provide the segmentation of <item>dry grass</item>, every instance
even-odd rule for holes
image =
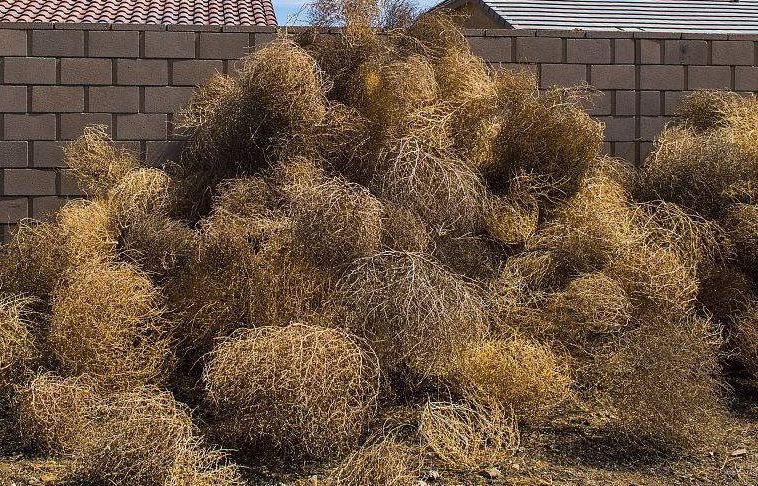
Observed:
[[[731,241],[734,245],[738,264],[746,272],[755,276],[756,263],[758,265],[758,206],[738,203],[730,206],[725,209],[722,224]]]
[[[448,467],[455,469],[474,470],[490,465],[501,463],[514,454],[519,445],[519,434],[515,417],[503,407],[495,404],[485,406],[435,402],[428,402],[422,407],[419,430],[423,445]]]
[[[696,442],[715,438],[723,418],[722,389],[718,356],[721,339],[718,328],[708,321],[694,316],[679,318],[662,314],[642,316],[636,323],[636,328],[623,334],[597,355],[596,367],[602,375],[599,386],[608,397],[615,411],[616,422],[629,439],[640,442],[651,440],[671,446],[689,446]]]
[[[453,231],[460,233],[475,232],[483,226],[486,191],[480,177],[463,162],[447,153],[437,151],[415,138],[405,138],[394,141],[382,156],[384,166],[371,184],[382,198],[405,206],[416,213],[428,224],[441,234]]]
[[[466,345],[482,336],[485,331],[483,303],[477,289],[440,265],[420,254],[396,252],[382,252],[370,258],[359,260],[342,281],[336,298],[352,311],[348,325],[353,332],[367,339],[378,355],[383,367],[390,369],[404,363],[416,372],[428,376],[443,376]]]
[[[366,257],[377,251],[380,244],[382,228],[382,205],[365,187],[345,180],[339,177],[330,177],[317,170],[313,170],[313,177],[300,177],[281,188],[288,198],[293,225],[293,241],[296,245],[295,250],[310,258],[314,263],[324,265],[340,265],[361,257]],[[306,160],[292,163],[307,164]]]
[[[162,215],[168,214],[170,207],[170,187],[171,181],[167,173],[160,169],[148,168],[141,168],[125,174],[121,179],[108,193],[108,203],[114,216],[115,221],[122,227],[139,221],[147,215],[157,214]]]
[[[390,250],[421,253],[426,252],[432,243],[429,231],[417,214],[401,205],[388,201],[382,201],[382,229],[381,242],[382,246]]]
[[[552,88],[540,96],[534,81],[530,91],[524,90],[522,79],[501,79],[498,88],[503,120],[494,140],[494,158],[483,169],[490,185],[495,188],[503,187],[503,182],[524,173],[544,178],[552,188],[549,195],[554,198],[563,198],[577,192],[582,176],[599,153],[603,135],[602,125],[595,121],[582,109],[581,102],[586,93],[579,90]]]
[[[121,388],[148,382],[162,383],[167,377],[171,361],[169,332],[159,292],[146,277],[127,264],[107,263],[92,263],[72,269],[53,293],[50,323],[50,348],[61,370],[73,375],[90,374],[107,386]]]
[[[702,90],[691,93],[681,101],[674,112],[676,124],[693,128],[699,131],[704,131],[722,126],[727,123],[727,118],[731,109],[734,104],[739,102],[739,96],[735,93],[724,91],[720,91]]]
[[[87,377],[64,378],[51,373],[45,373],[37,376],[21,389],[19,394],[17,414],[19,421],[19,429],[26,442],[51,453],[58,453],[69,450],[80,440],[80,435],[85,434],[84,428],[87,421],[87,410],[98,398],[97,391]]]
[[[187,407],[175,401],[170,393],[149,387],[137,387],[128,391],[112,393],[95,388],[87,375],[76,378],[63,378],[50,374],[37,376],[21,393],[21,429],[47,449],[71,460],[74,465],[73,478],[84,481],[141,486],[149,485],[242,484],[236,467],[225,464],[224,456],[216,451],[204,449]]]
[[[679,204],[706,217],[718,218],[725,207],[732,202],[751,203],[756,195],[756,181],[758,177],[758,145],[755,141],[755,135],[758,131],[758,117],[755,113],[758,102],[754,96],[742,97],[724,93],[701,92],[687,99],[682,107],[680,123],[668,127],[658,138],[653,152],[646,162],[642,172],[640,196],[651,200],[657,198]]]
[[[532,340],[517,336],[475,343],[466,348],[456,365],[453,374],[454,387],[469,401],[487,404],[496,403],[514,412],[518,420],[529,423],[538,423],[554,412],[570,395],[571,380],[568,374],[567,365],[546,346]]]
[[[31,303],[30,299],[9,295],[0,295],[0,393],[7,387],[19,383],[29,372],[34,364],[39,358],[39,351],[32,332],[33,327],[30,321],[29,311]]]
[[[758,383],[758,310],[753,299],[743,312],[733,317],[732,322],[734,330],[733,342],[736,349],[737,357],[749,372],[754,382]]]
[[[419,475],[422,461],[417,452],[411,447],[391,437],[384,437],[379,440],[357,449],[330,471],[322,483],[326,486],[363,486],[369,484],[379,486],[405,486],[413,483]]]
[[[348,451],[354,446],[375,411],[378,388],[378,370],[375,356],[361,348],[356,339],[339,330],[301,324],[291,324],[284,327],[263,327],[241,331],[215,348],[204,374],[209,399],[217,415],[231,419],[237,441],[261,443],[322,458],[330,458]]]
[[[84,190],[91,195],[102,195],[117,184],[131,171],[137,168],[139,164],[137,157],[126,149],[117,147],[108,136],[108,126],[91,126],[85,128],[83,135],[64,149],[66,163]]]
[[[67,263],[61,246],[63,238],[56,226],[51,223],[39,223],[22,220],[12,239],[0,248],[0,289],[4,292],[32,296],[45,301],[65,269]]]
[[[122,230],[120,237],[121,245],[119,252],[120,258],[132,264],[155,280],[162,281],[178,273],[192,257],[197,249],[197,235],[183,223],[160,215],[150,215],[137,220]]]

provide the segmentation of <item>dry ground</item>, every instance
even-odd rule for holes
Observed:
[[[522,430],[521,445],[518,453],[508,462],[495,465],[502,476],[492,479],[484,471],[462,472],[448,470],[430,460],[424,471],[439,471],[438,479],[423,479],[428,486],[469,486],[494,484],[507,485],[605,485],[622,486],[705,485],[753,486],[758,484],[758,402],[732,412],[723,439],[710,446],[702,446],[696,451],[682,454],[664,453],[651,454],[648,449],[623,447],[601,427],[579,420],[568,420],[562,427],[540,430]],[[79,484],[67,478],[70,468],[66,461],[25,455],[17,452],[19,445],[6,433],[1,435],[0,486],[25,485],[73,486]],[[251,484],[285,486],[300,478],[311,477],[312,484],[317,485],[320,471],[315,467],[302,474],[275,473],[276,467],[245,470]]]

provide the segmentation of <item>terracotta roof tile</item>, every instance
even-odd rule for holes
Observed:
[[[156,24],[195,24],[277,26],[272,0],[0,0],[0,22],[83,22],[106,23]]]

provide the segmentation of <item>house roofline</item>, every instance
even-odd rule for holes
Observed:
[[[443,8],[453,10],[463,6],[468,3],[475,3],[486,15],[494,20],[505,28],[514,28],[514,27],[482,0],[445,0],[427,10],[431,11]]]

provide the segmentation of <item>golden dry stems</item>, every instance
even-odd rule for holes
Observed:
[[[684,113],[680,122],[669,127],[658,137],[654,150],[642,169],[640,196],[649,199],[661,199],[679,204],[706,217],[718,218],[724,207],[732,202],[751,203],[756,196],[756,181],[758,177],[758,143],[755,138],[758,133],[757,97],[753,96],[743,97],[726,94],[696,93],[683,104]]]
[[[40,352],[32,332],[33,328],[30,318],[31,299],[7,294],[0,294],[0,394],[10,386],[17,384],[28,375],[33,365],[40,357]]]
[[[281,189],[289,202],[291,216],[293,221],[292,236],[296,251],[311,259],[317,265],[342,265],[357,258],[369,256],[379,249],[382,230],[382,204],[363,186],[349,182],[340,177],[331,177],[318,170],[313,170],[313,176],[300,177],[289,182]],[[305,160],[293,163],[307,163]]]
[[[145,383],[163,383],[167,378],[171,368],[170,327],[166,319],[161,295],[148,278],[127,264],[95,262],[72,268],[53,292],[51,309],[49,345],[61,371],[71,375],[90,374],[105,386],[121,389]]]
[[[119,257],[135,266],[153,279],[161,281],[178,273],[196,252],[198,243],[196,233],[189,229],[185,224],[162,215],[150,214],[135,221],[122,230],[120,237],[121,243],[119,250]]]
[[[494,141],[494,156],[482,170],[493,188],[501,189],[512,178],[522,173],[538,176],[548,181],[551,187],[549,197],[562,198],[577,192],[582,177],[592,162],[599,154],[603,133],[602,125],[588,116],[581,106],[584,92],[574,89],[551,88],[544,94],[539,94],[535,82],[531,91],[525,91],[520,80],[513,81],[502,77],[498,87],[502,121]]]
[[[437,151],[415,138],[405,138],[392,141],[381,156],[383,168],[376,175],[371,185],[382,198],[405,206],[416,213],[429,225],[441,234],[451,231],[461,233],[476,232],[483,226],[486,191],[480,177],[462,161],[457,159],[449,153]]]
[[[539,206],[536,197],[530,192],[528,187],[519,186],[519,182],[512,182],[510,191],[504,196],[491,195],[486,201],[485,225],[487,232],[496,239],[507,245],[516,245],[525,244],[536,231],[539,219]]]
[[[690,93],[679,103],[674,112],[676,125],[687,126],[699,131],[705,131],[720,126],[726,125],[728,115],[734,105],[739,102],[739,95],[733,92],[710,90],[702,90]]]
[[[450,235],[443,235],[435,238],[431,255],[447,268],[464,277],[479,282],[484,282],[497,275],[499,267],[502,262],[502,257],[499,253],[499,249],[492,240],[483,235],[472,236],[467,234],[462,236]]]
[[[379,371],[374,353],[365,350],[357,339],[340,330],[296,323],[281,327],[262,327],[240,331],[229,339],[221,342],[213,351],[203,375],[211,405],[217,415],[231,420],[232,433],[240,445],[251,442],[323,458],[332,458],[353,449],[375,411],[378,389]]]
[[[506,408],[495,403],[483,405],[461,403],[427,402],[422,408],[419,429],[422,445],[444,463],[446,467],[461,470],[474,470],[494,464],[500,464],[513,455],[518,448],[520,439],[515,416]]]
[[[128,150],[114,144],[109,135],[107,126],[97,125],[85,127],[83,135],[64,148],[66,163],[81,186],[90,196],[104,195],[108,190],[116,185],[128,173],[140,166],[137,157]]]
[[[115,222],[121,227],[137,222],[145,216],[154,214],[167,215],[169,211],[170,199],[170,188],[171,180],[165,171],[153,168],[139,168],[124,175],[121,180],[108,191],[108,204],[112,211]]]
[[[366,339],[377,353],[384,369],[391,369],[404,363],[421,376],[444,376],[456,358],[467,344],[482,337],[486,330],[483,301],[477,288],[421,254],[386,251],[356,262],[340,283],[335,300],[344,304],[350,311],[348,326],[356,334]]]
[[[72,449],[79,440],[81,435],[87,433],[84,428],[87,421],[87,411],[98,398],[98,392],[86,375],[67,379],[49,372],[38,375],[27,384],[20,388],[16,414],[19,422],[19,430],[24,440],[30,445],[36,446],[49,453],[56,454]]]
[[[455,366],[452,376],[453,387],[470,403],[495,404],[513,412],[519,421],[530,423],[539,423],[551,415],[570,395],[571,380],[567,364],[548,347],[530,339],[515,335],[510,337],[473,343],[465,349]]]
[[[428,229],[418,215],[402,205],[388,201],[382,201],[382,230],[381,241],[382,247],[390,250],[420,253],[426,252],[432,242]]]
[[[618,341],[612,341],[596,356],[596,371],[601,375],[599,387],[610,399],[618,425],[631,441],[654,441],[673,446],[689,446],[704,439],[716,436],[718,429],[723,423],[724,408],[722,399],[723,387],[720,376],[719,349],[722,343],[718,327],[708,320],[692,315],[679,318],[661,313],[657,315],[643,315],[635,321],[636,329],[620,334]]]
[[[714,318],[719,323],[728,323],[731,319],[747,309],[751,301],[755,298],[754,285],[750,276],[731,265],[726,265],[721,268],[713,269],[703,272],[699,277],[699,290],[697,300],[704,307],[706,312]]]
[[[74,477],[80,480],[140,486],[151,485],[242,484],[235,466],[226,465],[223,455],[217,451],[205,449],[194,425],[187,407],[175,401],[170,393],[150,387],[136,387],[127,391],[112,393],[93,386],[91,377],[62,378],[49,373],[36,377],[21,393],[21,425],[39,444],[53,453],[71,459],[74,465]]]
[[[736,259],[741,268],[749,274],[755,277],[758,260],[758,206],[750,204],[737,203],[726,208],[722,220],[722,224],[724,228],[735,248]]]
[[[66,267],[67,263],[62,246],[63,237],[57,226],[52,223],[43,223],[26,220],[21,221],[12,239],[0,248],[0,289],[4,292],[32,296],[45,301]]]
[[[422,461],[417,451],[412,447],[392,437],[383,437],[373,443],[366,444],[354,451],[329,472],[323,482],[324,486],[364,486],[369,484],[379,486],[406,486],[413,483],[419,475]]]
[[[737,357],[749,373],[753,382],[758,384],[758,307],[755,300],[751,300],[744,311],[732,319],[732,326],[734,330],[733,343],[736,349]]]

